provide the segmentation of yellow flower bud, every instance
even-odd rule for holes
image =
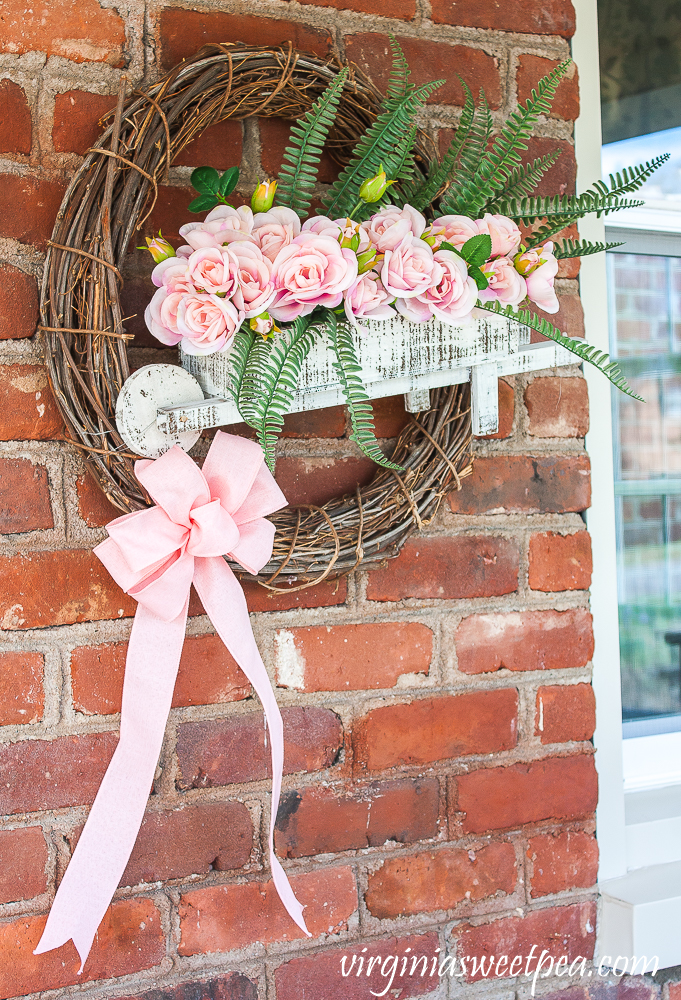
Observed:
[[[265,339],[272,335],[276,332],[280,332],[274,321],[266,311],[257,316],[250,319],[249,324],[251,330],[260,335]]]
[[[373,177],[364,180],[359,190],[359,198],[366,203],[373,203],[379,201],[386,191],[389,186],[395,183],[395,181],[388,181],[386,174],[381,164],[378,173]]]
[[[267,212],[272,207],[277,186],[277,181],[267,181],[259,183],[252,196],[251,201],[251,207],[254,212]]]
[[[146,247],[137,247],[137,249],[145,249],[149,251],[155,263],[159,263],[168,258],[176,256],[174,249],[168,241],[163,238],[159,229],[159,236],[151,239],[146,237]]]

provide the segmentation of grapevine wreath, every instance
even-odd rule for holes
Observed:
[[[228,118],[277,117],[306,123],[305,141],[323,133],[329,153],[346,171],[361,144],[382,119],[400,123],[404,132],[395,139],[401,153],[391,172],[394,186],[381,202],[437,204],[440,212],[477,216],[494,211],[526,224],[543,223],[532,235],[537,246],[588,212],[603,213],[636,204],[621,197],[639,187],[666,157],[627,171],[577,197],[531,198],[541,175],[555,163],[557,152],[523,165],[519,154],[538,116],[546,112],[567,62],[541,81],[524,108],[510,117],[497,139],[492,139],[492,120],[483,95],[476,106],[469,91],[454,142],[440,162],[432,139],[412,122],[435,85],[417,88],[408,83],[408,68],[395,41],[393,71],[386,97],[354,66],[295,51],[290,44],[276,49],[228,43],[207,45],[147,90],[126,96],[124,79],[112,123],[90,151],[64,197],[49,245],[41,294],[41,330],[50,380],[72,442],[83,451],[108,500],[123,511],[140,510],[151,502],[133,472],[136,456],[127,451],[115,425],[116,401],[129,372],[126,333],[120,303],[122,265],[131,240],[139,238],[175,156],[206,127]],[[430,410],[411,416],[390,457],[367,486],[318,506],[288,507],[272,516],[276,531],[272,558],[256,579],[272,591],[280,574],[301,580],[301,589],[330,576],[351,571],[362,560],[396,555],[405,539],[432,519],[446,494],[471,472],[471,427],[468,384],[433,390]],[[517,320],[558,342],[597,367],[621,389],[630,391],[616,366],[607,356],[567,337],[529,311],[504,309],[495,301],[487,310]],[[607,247],[565,240],[555,248],[555,258],[581,256]],[[323,102],[333,96],[335,115],[323,131]],[[464,257],[471,273],[481,274],[475,259]],[[303,181],[308,165],[300,155]],[[296,149],[290,149],[289,162],[296,162]]]

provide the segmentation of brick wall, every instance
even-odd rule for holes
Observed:
[[[387,980],[338,976],[341,955],[420,954],[518,952],[534,944],[555,954],[592,956],[596,921],[594,812],[597,790],[592,754],[594,702],[589,676],[593,642],[588,605],[591,547],[580,514],[589,505],[589,466],[582,440],[589,420],[586,388],[578,367],[500,382],[500,433],[477,443],[474,474],[423,534],[410,539],[398,559],[301,593],[273,597],[247,586],[254,629],[282,705],[286,740],[284,792],[276,844],[306,911],[313,938],[305,941],[284,915],[268,880],[264,849],[269,786],[262,713],[243,676],[201,615],[192,616],[171,715],[149,807],[137,845],[81,978],[73,945],[36,958],[32,954],[54,893],[116,742],[124,663],[134,603],[119,591],[90,552],[114,512],[97,490],[76,450],[66,444],[33,333],[44,250],[65,185],[99,130],[98,119],[112,107],[122,71],[139,86],[209,41],[284,42],[316,52],[346,54],[382,85],[388,70],[387,32],[398,34],[418,82],[442,74],[448,81],[428,107],[424,122],[444,143],[461,110],[460,72],[477,92],[483,84],[498,121],[556,60],[567,55],[575,18],[570,0],[431,0],[329,0],[328,6],[272,0],[164,6],[154,0],[65,0],[35,5],[6,0],[0,61],[0,515],[2,538],[0,721],[0,995],[8,998],[58,990],[161,1000],[326,1000],[367,998]],[[289,418],[278,464],[278,479],[291,500],[319,502],[370,477],[372,470],[349,441],[342,408]],[[241,159],[246,183],[277,170],[287,129],[278,121],[218,124],[183,152],[148,226],[172,236],[185,217],[190,168],[207,161],[222,169]],[[570,191],[575,179],[571,129],[578,102],[576,75],[562,85],[553,115],[542,122],[532,152],[558,144],[564,149],[550,188]],[[133,251],[126,266],[126,314],[136,312],[132,366],[173,357],[154,348],[139,319],[150,293],[149,262]],[[395,985],[401,996],[478,996],[480,985],[418,977]],[[576,269],[569,262],[562,270],[560,323],[574,336],[582,332]],[[400,398],[377,404],[378,435],[393,438],[406,419]],[[505,997],[525,986],[509,978],[493,989]],[[571,982],[553,978],[539,984],[543,993]]]

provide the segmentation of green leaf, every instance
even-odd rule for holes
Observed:
[[[219,194],[226,198],[235,188],[238,182],[240,172],[238,167],[235,166],[225,171],[220,178],[218,188]]]
[[[496,302],[478,303],[477,308],[511,319],[524,325],[559,344],[576,355],[581,360],[593,365],[605,375],[616,387],[629,396],[642,402],[645,401],[631,389],[616,362],[612,361],[607,354],[583,342],[568,337],[554,327],[550,322],[525,309],[515,310],[510,306],[503,308]]]
[[[345,67],[333,80],[310,110],[303,117],[298,124],[292,126],[290,133],[291,146],[286,147],[275,196],[275,204],[290,208],[303,218],[308,214],[315,185],[324,144],[335,119],[335,115],[349,70]]]
[[[468,272],[469,276],[473,278],[479,290],[482,290],[488,287],[489,283],[488,279],[482,270],[476,266],[469,266]]]
[[[468,264],[478,267],[486,262],[491,255],[492,243],[491,237],[487,234],[482,233],[471,238],[461,247],[461,255]]]
[[[206,194],[214,194],[218,191],[219,179],[218,171],[214,168],[209,166],[203,166],[195,169],[191,175],[191,184],[199,193]]]
[[[375,434],[372,406],[359,374],[361,370],[355,350],[351,328],[347,323],[338,320],[333,311],[327,310],[327,330],[331,346],[336,356],[333,366],[339,377],[351,420],[352,430],[350,437],[366,456],[382,467],[402,471],[402,467],[388,460],[380,449]]]
[[[189,204],[188,210],[193,213],[198,213],[206,211],[214,207],[219,204],[218,200],[214,195],[208,194],[201,194]]]

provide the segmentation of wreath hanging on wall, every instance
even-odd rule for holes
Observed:
[[[126,335],[120,302],[122,264],[131,241],[145,225],[175,156],[206,127],[226,119],[268,116],[301,121],[336,84],[337,112],[325,146],[341,167],[348,166],[358,140],[385,110],[387,100],[356,67],[294,51],[290,44],[277,49],[229,44],[209,44],[145,92],[135,91],[126,99],[124,81],[112,123],[88,154],[65,195],[48,249],[41,296],[41,328],[51,385],[72,441],[82,449],[106,496],[123,511],[135,511],[150,503],[133,470],[135,456],[127,451],[115,424],[116,400],[129,373]],[[380,468],[369,485],[323,505],[290,507],[272,516],[276,530],[273,557],[257,578],[271,590],[282,571],[310,586],[332,574],[349,572],[363,559],[395,555],[407,537],[432,519],[446,494],[470,472],[471,423],[468,385],[434,390],[430,410],[414,417],[400,435],[388,463],[402,468]],[[501,210],[522,223],[546,220],[534,236],[544,241],[590,211],[603,212],[631,205],[620,196],[638,188],[659,163],[648,164],[595,187],[578,198],[535,199],[530,196],[542,174],[556,161],[556,153],[522,166],[491,162],[485,182],[493,185],[476,206],[478,213]],[[452,205],[456,169],[478,170],[490,145],[492,120],[483,97],[476,107],[469,92],[456,140],[440,163],[430,136],[415,127],[411,133],[410,189],[429,188],[429,199]],[[490,150],[520,147],[566,69],[566,63],[543,81],[545,92],[532,93],[532,111],[513,115]],[[628,391],[621,374],[605,355],[565,337],[545,321],[527,312],[512,315],[566,346],[582,359],[597,365],[613,382]],[[554,257],[578,256],[604,249],[601,245],[564,241]],[[394,73],[409,74],[396,42]],[[467,207],[465,185],[457,203],[461,212]],[[496,304],[489,311],[511,315]]]

